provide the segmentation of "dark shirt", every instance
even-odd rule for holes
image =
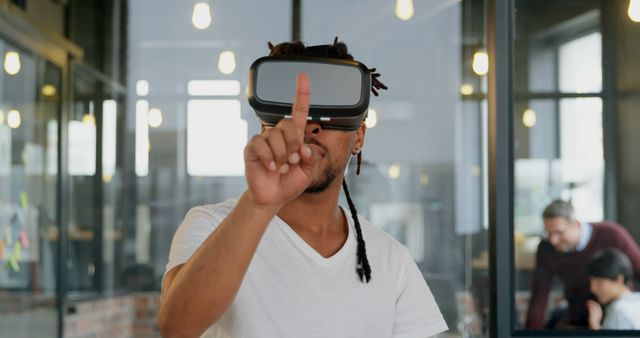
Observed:
[[[589,286],[589,282],[586,270],[587,263],[593,254],[603,249],[616,248],[624,252],[631,261],[636,278],[640,278],[640,248],[628,232],[621,225],[607,221],[600,223],[593,223],[591,238],[584,249],[580,251],[567,253],[557,252],[551,244],[546,240],[541,241],[538,247],[536,257],[536,267],[534,271],[532,285],[532,293],[527,318],[526,327],[532,329],[543,328],[549,293],[555,276],[563,283],[565,298],[569,304],[565,318],[571,326],[587,327],[588,313],[586,306],[586,301],[593,298]]]

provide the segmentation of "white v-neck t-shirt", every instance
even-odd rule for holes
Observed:
[[[372,280],[367,284],[361,283],[356,272],[356,242],[354,225],[350,213],[343,208],[349,224],[348,238],[341,249],[331,257],[325,258],[310,246],[279,217],[275,217],[268,226],[252,260],[234,301],[222,316],[203,336],[219,338],[286,337],[374,338],[378,337],[415,338],[429,337],[448,329],[431,292],[418,268],[405,247],[391,236],[359,216],[361,227],[372,272]],[[237,200],[229,200],[220,204],[195,207],[188,212],[173,238],[165,273],[186,262],[236,205]]]

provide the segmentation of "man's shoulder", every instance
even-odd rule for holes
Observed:
[[[624,228],[623,226],[617,223],[611,221],[603,220],[605,221],[595,222],[589,222],[592,226],[594,230],[605,231],[617,231]]]
[[[591,223],[593,228],[593,237],[601,237],[614,239],[627,236],[628,232],[623,226],[617,223],[609,221],[604,221],[600,222]]]
[[[634,313],[640,312],[640,292],[633,292],[623,296],[618,300],[612,303],[612,305],[616,304],[616,307],[628,311],[632,309]]]
[[[406,247],[394,237],[379,226],[372,223],[362,215],[358,214],[358,219],[360,223],[363,235],[367,248],[367,252],[374,252],[385,255],[392,255],[398,257],[403,256],[407,251]],[[349,213],[346,217],[352,217]]]
[[[201,219],[213,219],[220,220],[225,218],[235,207],[237,203],[237,199],[232,198],[219,203],[211,204],[206,204],[193,207],[186,213],[185,219],[192,219],[196,218]]]
[[[195,207],[196,208],[200,208],[208,212],[216,214],[221,213],[230,213],[235,207],[238,201],[237,198],[231,198],[221,202],[213,204],[207,204]]]
[[[628,324],[621,328],[629,329],[638,325],[634,324],[640,316],[637,314],[640,310],[640,293],[633,293],[624,296],[620,299],[613,302],[608,306],[605,320],[616,324],[626,323]]]

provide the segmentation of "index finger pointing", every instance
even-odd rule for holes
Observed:
[[[299,136],[304,137],[304,130],[306,127],[309,110],[310,102],[310,82],[308,77],[306,73],[299,73],[297,77],[296,95],[294,103],[292,109],[292,119],[299,132]]]

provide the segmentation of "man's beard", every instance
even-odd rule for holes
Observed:
[[[334,168],[330,166],[322,173],[322,175],[317,181],[313,182],[305,189],[304,193],[309,194],[318,194],[324,192],[335,180],[339,171]]]
[[[331,166],[331,163],[327,147],[313,139],[306,139],[304,143],[310,144],[314,144],[322,148],[325,152],[326,159],[329,164],[317,181],[311,182],[309,186],[305,189],[304,193],[309,194],[318,194],[324,192],[335,180],[338,175],[339,170]]]

